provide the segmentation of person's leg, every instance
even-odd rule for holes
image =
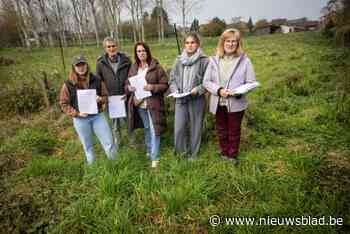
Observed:
[[[204,116],[205,102],[205,97],[201,98],[200,98],[188,103],[189,113],[190,126],[191,152],[191,157],[196,157],[198,154],[200,148],[202,132],[203,120]]]
[[[144,127],[145,143],[148,155],[151,155],[151,139],[150,124],[148,113],[149,112],[145,109],[141,108],[137,108],[138,113],[142,120]]]
[[[240,111],[242,112],[233,112],[228,114],[228,157],[231,158],[236,158],[238,154],[239,150],[241,131],[241,123],[244,115],[244,111]]]
[[[187,124],[189,119],[187,103],[176,103],[175,106],[175,110],[174,131],[174,138],[175,152],[180,154],[187,153],[188,149],[187,144],[188,143]]]
[[[121,134],[120,129],[120,122],[119,118],[113,118],[112,121],[112,133],[115,146],[117,150],[118,150],[118,149],[120,145]]]
[[[151,116],[149,111],[147,111],[149,119],[150,132],[151,138],[151,152],[150,156],[152,161],[159,161],[160,142],[160,136],[158,136],[156,135],[154,127]]]
[[[228,120],[227,114],[227,108],[224,106],[218,106],[216,114],[216,125],[217,133],[219,141],[220,148],[221,150],[221,154],[224,156],[228,156],[228,143],[229,145],[228,138],[228,132],[227,128],[228,128],[227,124]]]
[[[86,158],[88,164],[92,164],[95,160],[95,155],[93,147],[92,127],[90,121],[90,117],[85,117],[87,118],[73,118],[73,124],[76,131],[83,146]]]
[[[113,136],[107,121],[102,113],[101,113],[93,117],[92,124],[93,130],[102,145],[103,148],[106,154],[109,159],[115,159],[116,157],[116,147],[113,141]]]

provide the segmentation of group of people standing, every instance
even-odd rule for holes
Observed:
[[[166,72],[157,60],[152,55],[149,46],[143,42],[136,43],[134,47],[134,64],[125,54],[118,51],[118,43],[112,38],[108,37],[102,42],[106,53],[97,59],[96,75],[92,74],[84,56],[78,56],[73,59],[72,68],[68,79],[63,84],[60,95],[60,105],[63,111],[73,118],[73,123],[84,149],[88,164],[94,163],[95,157],[93,146],[93,133],[97,136],[108,158],[115,159],[121,140],[121,129],[124,124],[128,126],[129,133],[138,128],[144,128],[145,141],[147,155],[152,161],[151,167],[158,167],[160,156],[160,137],[166,128],[165,102],[164,100],[165,92],[169,89],[175,100],[174,142],[176,155],[186,155],[190,161],[198,157],[201,141],[202,129],[206,106],[206,99],[205,95],[208,91],[210,95],[209,111],[216,116],[216,126],[222,158],[232,161],[235,165],[239,163],[237,156],[239,149],[242,117],[247,106],[246,93],[255,87],[247,88],[244,93],[235,91],[240,87],[250,83],[256,83],[255,73],[251,62],[243,50],[243,42],[240,32],[235,29],[228,29],[221,34],[218,44],[216,55],[212,57],[207,57],[201,48],[201,42],[199,36],[195,33],[188,33],[184,39],[184,48],[181,54],[177,58],[168,78]],[[111,129],[103,112],[103,107],[108,101],[108,96],[125,95],[127,119],[113,118]],[[97,114],[80,113],[76,92],[81,89],[96,89]],[[136,87],[132,86],[129,78],[138,75],[144,76],[146,83],[143,89],[150,92],[150,96],[140,100],[135,95]]]

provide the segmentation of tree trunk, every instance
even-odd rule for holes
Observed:
[[[156,0],[157,18],[157,25],[158,37],[158,41],[161,42],[161,36],[160,21],[160,0]]]
[[[30,48],[30,43],[27,29],[24,21],[24,17],[23,17],[21,5],[20,6],[19,0],[17,0],[15,1],[16,5],[16,12],[18,20],[17,25],[17,26],[22,34],[22,42],[24,47]]]
[[[73,4],[74,16],[75,20],[78,27],[78,38],[80,46],[81,47],[85,46],[84,45],[84,24],[83,19],[84,21],[84,15],[86,8],[86,2],[84,1],[75,0],[71,0],[72,6]]]
[[[163,0],[159,0],[160,6],[160,30],[161,40],[164,41],[164,22],[163,7]]]
[[[38,0],[40,11],[44,20],[44,23],[47,35],[48,41],[48,45],[51,47],[55,46],[54,45],[54,44],[53,31],[52,33],[53,28],[50,23],[47,13],[46,8],[47,8],[46,4],[44,0]]]
[[[96,45],[98,48],[100,43],[99,36],[99,30],[97,20],[96,13],[96,9],[94,5],[95,0],[88,0],[89,4],[90,2],[91,11],[92,13],[94,26],[96,38]]]
[[[55,3],[55,7],[57,11],[57,22],[58,20],[60,27],[59,26],[60,33],[59,31],[60,38],[62,45],[62,46],[66,47],[67,45],[66,35],[65,30],[64,19],[62,15],[62,8],[60,4],[59,0],[56,0]]]
[[[135,1],[137,0],[132,0],[128,1],[130,2],[130,12],[132,17],[133,31],[133,35],[134,43],[138,42],[137,41],[136,28],[137,28],[135,16]]]
[[[185,6],[186,2],[185,0],[182,0],[182,9],[181,7],[182,13],[183,28],[183,31],[185,31],[186,23],[186,10]]]
[[[38,26],[37,21],[33,12],[33,10],[31,4],[31,0],[24,0],[25,4],[26,4],[26,8],[28,12],[31,23],[31,27],[33,35],[35,39],[36,47],[40,47],[41,46],[40,39],[38,31],[37,32]]]

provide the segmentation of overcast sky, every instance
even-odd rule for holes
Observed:
[[[203,0],[202,7],[194,12],[187,22],[191,23],[194,17],[199,18],[200,24],[205,23],[217,16],[221,19],[225,19],[226,23],[230,23],[233,17],[242,16],[247,21],[251,15],[254,23],[255,22],[260,19],[266,19],[270,20],[276,18],[283,18],[292,19],[306,17],[312,20],[318,20],[321,15],[321,9],[327,4],[328,0]],[[181,24],[182,20],[180,14],[171,14],[172,21]]]

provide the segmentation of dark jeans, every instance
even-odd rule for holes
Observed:
[[[216,123],[217,135],[218,135],[221,152],[221,154],[227,157],[232,158],[236,158],[239,151],[240,138],[241,132],[241,125],[242,119],[244,115],[244,110],[240,112],[234,112],[228,113],[226,106],[218,106],[216,114]]]

